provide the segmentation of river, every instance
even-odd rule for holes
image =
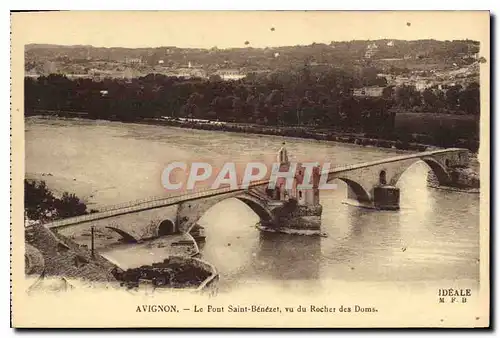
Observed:
[[[452,280],[469,280],[476,283],[479,279],[479,195],[436,190],[426,186],[427,165],[420,161],[405,172],[398,184],[401,190],[401,211],[377,211],[353,207],[343,203],[346,197],[346,187],[343,182],[338,182],[338,190],[321,191],[320,200],[323,206],[322,229],[328,236],[324,238],[261,233],[254,226],[259,218],[246,205],[235,199],[226,200],[211,208],[202,218],[199,223],[206,228],[207,239],[202,249],[202,258],[214,264],[220,272],[220,290],[229,290],[254,283],[266,283],[285,288],[314,289],[316,284],[326,280],[380,282],[410,282]],[[102,121],[47,119],[34,117],[26,119],[26,177],[46,180],[48,186],[56,192],[69,191],[81,197],[93,208],[164,194],[160,179],[164,166],[171,161],[209,161],[219,163],[226,161],[272,161],[284,140],[292,159],[302,160],[329,161],[335,165],[350,164],[385,158],[403,153],[402,151],[312,140],[183,129],[169,127]]]

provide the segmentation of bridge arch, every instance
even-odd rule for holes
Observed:
[[[127,232],[118,228],[110,226],[106,226],[106,228],[114,231],[120,235],[122,236],[123,240],[129,243],[137,243],[138,241],[138,240]]]
[[[437,179],[440,184],[444,184],[448,182],[450,178],[448,171],[445,166],[435,159],[431,157],[424,157],[422,158],[416,158],[414,162],[407,166],[393,177],[391,180],[391,185],[396,185],[403,174],[411,167],[417,163],[424,162],[430,168],[437,178]]]
[[[250,198],[248,195],[245,194],[234,197],[235,198],[247,205],[252,211],[258,215],[260,219],[265,221],[269,221],[271,220],[273,216],[268,208],[265,207],[264,203],[255,199]]]
[[[357,200],[361,202],[371,201],[370,200],[370,195],[368,191],[359,183],[351,179],[344,177],[334,177],[331,181],[335,180],[336,179],[340,180],[347,184],[348,190],[348,198],[356,199]]]
[[[246,205],[264,222],[270,222],[273,218],[273,214],[264,201],[245,192],[243,192],[236,195],[219,196],[186,203],[180,205],[177,214],[177,223],[180,232],[189,232],[193,227],[206,212],[220,202],[233,198],[238,200]]]
[[[174,234],[176,231],[175,223],[170,219],[165,219],[159,223],[157,231],[157,236],[164,236]]]

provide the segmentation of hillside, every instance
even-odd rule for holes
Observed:
[[[41,44],[30,44],[25,46],[26,71],[38,74],[46,74],[55,72],[76,73],[89,73],[92,69],[124,72],[128,66],[143,75],[152,72],[157,72],[166,69],[176,69],[186,67],[196,67],[210,72],[219,69],[236,69],[246,72],[273,70],[293,66],[300,66],[306,63],[314,65],[328,64],[343,67],[371,64],[377,65],[383,71],[390,71],[395,69],[410,70],[423,64],[439,70],[446,69],[471,63],[479,51],[479,42],[470,40],[439,41],[435,40],[418,40],[414,41],[382,39],[373,41],[359,40],[340,42],[333,41],[329,44],[318,44],[264,48],[242,48],[220,49],[216,47],[209,49],[183,48],[172,46],[165,46],[153,48],[129,48],[115,47],[107,48],[82,45],[64,46]]]

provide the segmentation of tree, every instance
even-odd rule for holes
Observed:
[[[48,190],[44,181],[39,182],[26,180],[24,181],[25,191],[25,196],[24,200],[25,206],[25,210],[28,218],[34,220],[39,220],[44,221],[51,218],[55,213],[55,198],[52,193]]]
[[[24,183],[25,189],[25,209],[27,217],[32,220],[36,220],[44,222],[57,219],[82,215],[87,213],[87,208],[84,202],[74,195],[64,192],[61,198],[56,198],[49,190],[44,181],[31,181],[25,179]]]
[[[459,95],[459,103],[460,109],[470,114],[478,115],[480,112],[480,90],[478,82],[473,82],[468,85]]]
[[[221,82],[222,80],[221,76],[220,76],[216,74],[213,74],[209,76],[209,81],[212,82]]]
[[[273,105],[278,105],[282,103],[282,93],[278,90],[272,90],[270,94],[267,97],[265,101],[266,104]]]
[[[420,92],[416,90],[415,86],[402,85],[404,86],[397,87],[395,94],[395,99],[397,105],[403,108],[410,108],[415,106],[419,106],[421,103],[421,96]]]
[[[455,110],[458,108],[460,95],[460,91],[462,90],[462,86],[460,85],[456,85],[452,86],[446,91],[445,98],[447,104],[447,108],[451,110]]]
[[[86,206],[75,194],[71,194],[64,192],[61,198],[55,200],[55,206],[57,210],[57,214],[58,218],[64,218],[77,216],[86,214]]]
[[[438,101],[438,97],[437,96],[431,88],[426,88],[423,92],[422,94],[422,98],[425,106],[426,108],[431,110],[437,108],[436,106]]]

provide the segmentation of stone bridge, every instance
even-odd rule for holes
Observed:
[[[173,196],[150,198],[110,207],[100,212],[56,221],[45,225],[54,230],[62,230],[72,227],[87,228],[92,226],[112,229],[128,240],[138,241],[148,238],[156,237],[176,232],[189,232],[208,209],[225,199],[236,198],[251,208],[260,218],[266,228],[279,231],[287,228],[286,222],[294,223],[294,231],[302,227],[306,234],[319,232],[321,211],[321,206],[297,211],[286,202],[274,200],[267,192],[269,180],[251,182],[248,189],[236,188],[210,189]],[[450,175],[451,168],[468,165],[468,153],[466,149],[453,148],[398,156],[380,160],[332,168],[326,172],[329,182],[337,179],[346,183],[348,187],[348,198],[354,199],[364,206],[382,209],[399,209],[399,190],[395,187],[403,172],[416,162],[421,161],[425,162],[435,174],[441,185],[449,185],[452,179]],[[396,199],[386,203],[386,196],[376,192],[381,188],[388,188],[390,192],[397,191]],[[316,218],[315,224],[310,222],[311,216]]]
[[[450,184],[452,180],[450,170],[455,167],[468,166],[469,159],[467,150],[463,149],[447,149],[408,155],[399,156],[381,160],[339,167],[329,171],[328,176],[328,181],[332,181],[338,179],[345,182],[348,187],[348,198],[356,200],[367,206],[376,202],[374,199],[374,188],[384,185],[391,186],[396,186],[400,178],[405,171],[416,162],[423,161],[428,165],[439,181],[439,184],[445,186]]]

